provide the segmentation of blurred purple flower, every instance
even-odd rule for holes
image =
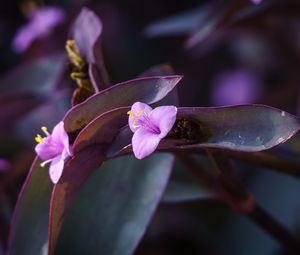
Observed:
[[[64,124],[61,120],[54,128],[52,134],[48,133],[46,127],[42,127],[43,132],[47,135],[43,139],[39,134],[35,139],[38,143],[35,148],[37,154],[42,160],[46,160],[40,165],[43,166],[50,162],[49,174],[51,179],[53,183],[57,183],[61,177],[64,166],[64,161],[73,154],[70,152],[69,141],[68,135],[64,129]]]
[[[131,111],[128,112],[129,116],[128,124],[130,128],[134,134],[132,138],[132,145],[134,154],[137,159],[142,159],[148,156],[155,151],[159,143],[168,133],[172,128],[174,124],[176,119],[177,109],[175,106],[162,106],[152,109],[149,105],[139,102],[137,102],[132,105]]]
[[[261,0],[251,0],[252,3],[257,4],[259,4],[263,1]]]
[[[21,27],[17,32],[14,38],[12,43],[12,47],[16,52],[20,53],[25,51],[31,44],[34,40],[48,36],[52,31],[52,29],[62,23],[65,19],[65,12],[61,8],[55,7],[42,7],[44,8],[39,8],[30,13],[29,18],[29,22]]]
[[[261,93],[261,85],[259,81],[254,74],[248,71],[243,69],[238,69],[240,70],[228,71],[224,72],[218,75],[213,84],[212,98],[212,102],[214,106],[231,105],[254,103],[260,97]]]
[[[2,171],[2,173],[7,171],[9,169],[10,165],[10,164],[7,160],[3,159],[0,159],[0,174]]]

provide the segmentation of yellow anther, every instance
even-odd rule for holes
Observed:
[[[127,114],[133,119],[137,118],[136,117],[132,111],[128,111]]]
[[[41,126],[41,130],[47,135],[50,135],[48,131],[47,132],[47,127],[43,126],[42,128]]]
[[[36,138],[35,136],[35,140],[38,144],[39,143],[43,142],[46,138],[43,138],[41,135],[37,134]],[[49,132],[48,132],[46,127],[44,126],[40,128],[42,129],[41,130],[48,136],[50,135]]]
[[[38,143],[41,143],[43,139],[42,138],[39,134],[35,137],[35,141]]]
[[[84,62],[81,56],[80,57],[79,49],[75,41],[73,40],[68,40],[66,41],[66,45],[65,47],[70,60],[77,68],[82,68],[82,65],[84,65]]]
[[[138,127],[138,125],[136,125],[136,121],[135,119],[132,125],[134,129]]]
[[[137,115],[138,115],[139,118],[145,111],[145,109],[143,109],[139,111]]]

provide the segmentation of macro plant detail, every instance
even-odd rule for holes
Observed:
[[[63,1],[61,6],[48,6],[37,0],[27,0],[19,6],[29,21],[16,26],[15,34],[9,41],[14,52],[9,53],[21,64],[15,68],[9,60],[3,67],[14,69],[1,77],[0,116],[1,143],[0,148],[0,222],[0,254],[16,255],[97,254],[133,255],[148,254],[232,254],[300,254],[299,215],[299,131],[300,127],[299,108],[299,73],[300,55],[298,35],[300,6],[296,0],[199,1],[198,5],[184,2],[145,1],[142,8],[138,0],[131,3],[84,1]],[[43,133],[35,136],[40,127]]]
[[[154,152],[158,145],[161,139],[167,136],[167,135],[172,128],[174,124],[176,119],[177,109],[175,106],[162,106],[152,109],[149,105],[139,102],[135,102],[132,106],[130,111],[128,111],[129,118],[128,120],[129,126],[131,130],[134,134],[132,138],[132,145],[134,154],[138,159],[142,159],[147,156]]]
[[[69,140],[68,136],[64,129],[64,124],[62,121],[56,125],[53,130],[52,135],[48,132],[46,127],[42,127],[42,131],[45,133],[46,137],[41,137],[41,135],[37,135],[35,139],[38,144],[36,145],[35,150],[38,156],[43,160],[46,160],[41,163],[42,167],[49,163],[50,163],[49,172],[50,177],[53,183],[57,183],[58,182],[63,170],[65,161],[68,157],[72,156],[70,149]]]

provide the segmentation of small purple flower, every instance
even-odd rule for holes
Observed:
[[[61,177],[64,166],[64,161],[73,154],[70,152],[69,139],[67,134],[64,128],[64,124],[61,120],[54,128],[51,135],[47,130],[46,127],[42,127],[42,131],[47,135],[43,138],[38,134],[35,139],[38,143],[35,148],[37,154],[42,160],[46,160],[40,165],[43,166],[50,162],[49,174],[51,179],[53,183],[57,183]]]
[[[215,106],[243,104],[256,102],[259,98],[262,91],[262,87],[260,82],[257,76],[253,73],[245,69],[237,69],[223,72],[217,76],[213,83],[212,98],[212,102]]]
[[[263,1],[261,0],[251,0],[252,3],[257,4],[259,4]]]
[[[31,44],[34,40],[48,36],[52,31],[52,29],[62,23],[65,19],[65,12],[61,8],[55,7],[42,7],[44,8],[39,8],[33,11],[29,16],[29,22],[21,27],[17,32],[13,40],[12,46],[15,51],[19,53],[24,52]]]
[[[174,124],[176,119],[177,109],[175,106],[162,106],[152,109],[149,105],[139,102],[137,102],[132,105],[131,111],[128,112],[129,116],[128,124],[130,128],[134,134],[132,138],[132,145],[134,154],[137,159],[142,159],[154,152],[157,147],[159,143],[168,133],[172,128]]]
[[[0,173],[4,173],[5,172],[10,168],[10,164],[7,160],[0,158]]]

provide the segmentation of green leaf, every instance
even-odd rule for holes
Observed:
[[[48,222],[50,203],[50,198],[53,185],[49,179],[48,168],[47,166],[43,167],[40,166],[41,161],[36,158],[25,181],[18,199],[18,201],[14,211],[13,220],[11,226],[10,232],[8,254],[13,255],[25,255],[42,254],[42,250],[47,250],[48,232]]]
[[[157,154],[141,161],[129,156],[116,159],[105,162],[97,172],[96,170],[83,187],[66,217],[59,239],[55,254],[92,254],[127,255],[132,254],[138,243],[145,232],[148,224],[160,200],[168,180],[171,170],[173,162],[173,156],[169,154]]]

